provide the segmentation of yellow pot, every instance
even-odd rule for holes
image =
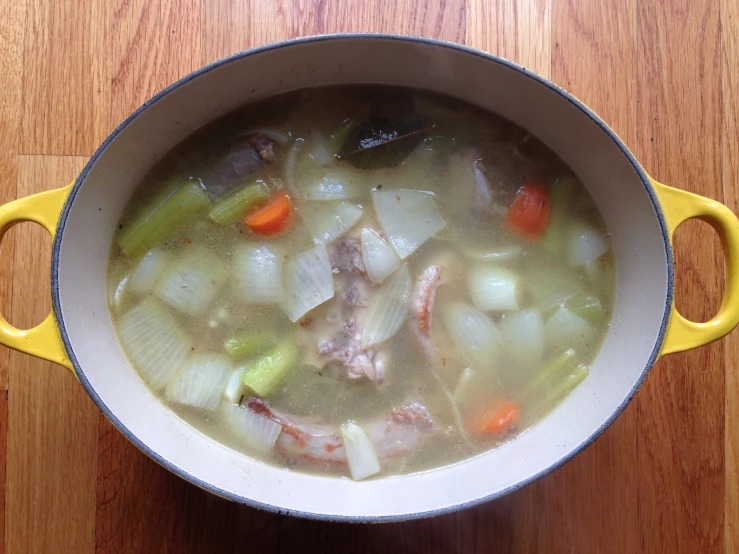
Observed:
[[[0,344],[58,363],[73,371],[98,406],[127,437],[158,462],[191,482],[226,498],[279,512],[326,519],[360,521],[387,521],[442,513],[503,495],[554,469],[588,445],[621,413],[659,356],[698,347],[723,337],[739,323],[739,219],[721,203],[653,182],[619,138],[591,110],[556,85],[512,63],[475,50],[425,39],[384,35],[333,35],[285,42],[246,51],[203,68],[166,89],[136,111],[104,141],[73,185],[11,202],[0,208],[0,233],[18,221],[36,221],[54,236],[51,282],[53,314],[32,330],[18,330],[0,318]],[[618,271],[616,303],[611,326],[589,377],[552,413],[514,441],[469,460],[429,472],[363,482],[291,472],[244,457],[198,433],[159,402],[131,368],[116,339],[108,310],[106,275],[108,253],[119,216],[138,182],[160,157],[196,129],[240,105],[296,88],[346,83],[379,83],[409,86],[445,93],[503,115],[540,137],[580,176],[599,206],[613,239]],[[691,217],[705,220],[718,231],[726,258],[726,290],[720,312],[706,324],[688,321],[674,309],[671,237],[679,225]]]

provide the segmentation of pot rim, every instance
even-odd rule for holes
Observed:
[[[282,515],[289,515],[309,519],[339,522],[389,522],[410,520],[440,515],[476,506],[504,496],[523,488],[557,469],[593,443],[624,410],[631,401],[659,356],[669,320],[674,294],[674,258],[668,229],[659,200],[645,171],[617,134],[592,110],[571,94],[547,79],[509,60],[467,46],[431,38],[387,33],[334,33],[290,39],[248,49],[217,60],[190,73],[162,90],[139,107],[112,131],[91,157],[73,185],[60,216],[52,248],[51,273],[51,288],[52,306],[64,347],[80,383],[98,407],[120,432],[138,448],[156,462],[179,477],[213,494],[235,502]],[[519,72],[567,100],[591,119],[615,144],[627,158],[642,182],[657,216],[665,247],[667,267],[667,293],[664,312],[656,342],[646,365],[626,397],[602,425],[577,447],[539,472],[511,486],[491,494],[442,508],[392,516],[344,516],[286,509],[225,491],[189,473],[165,459],[138,439],[116,416],[101,399],[87,378],[75,355],[74,350],[66,330],[60,302],[58,269],[64,231],[69,212],[79,189],[88,173],[108,146],[130,123],[141,115],[151,106],[179,87],[221,66],[264,52],[308,43],[347,39],[352,40],[391,40],[412,43],[418,43],[460,51],[502,65]]]

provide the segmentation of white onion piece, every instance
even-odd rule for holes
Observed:
[[[361,248],[363,260],[370,281],[377,284],[383,281],[396,270],[400,263],[398,256],[389,244],[381,238],[373,231],[369,229],[363,229],[361,236]]]
[[[114,313],[118,313],[122,307],[126,292],[126,291],[130,289],[130,279],[129,275],[124,275],[117,283],[113,281],[109,284],[108,295],[108,301],[110,306]]]
[[[355,423],[350,421],[341,425],[341,433],[348,464],[352,478],[357,481],[379,473],[381,468],[377,454],[371,441],[363,429]]]
[[[316,131],[312,131],[310,138],[310,151],[309,156],[318,166],[325,166],[332,162],[336,152],[333,152],[326,138],[320,133]]]
[[[122,315],[119,321],[119,338],[124,351],[132,363],[139,371],[142,377],[151,384],[157,390],[166,384],[183,363],[190,348],[189,340],[183,331],[179,328],[171,314],[156,299],[147,299]]]
[[[446,306],[443,313],[445,324],[455,345],[462,355],[475,365],[482,368],[490,368],[498,361],[502,348],[501,336],[493,321],[485,314],[475,307],[461,303],[451,303]]]
[[[568,266],[552,263],[541,263],[532,260],[524,274],[524,280],[528,289],[531,293],[539,309],[544,313],[559,307],[576,295],[583,293],[585,289],[582,278]]]
[[[225,354],[213,353],[193,354],[186,360],[182,369],[168,385],[166,389],[166,398],[173,402],[207,410],[213,410],[218,406],[233,368],[231,360]]]
[[[542,360],[544,349],[544,323],[540,312],[536,310],[524,310],[506,315],[499,323],[499,329],[502,336],[502,340],[508,356],[515,364],[524,369],[531,369]]]
[[[412,291],[411,277],[407,264],[403,264],[384,284],[377,288],[370,304],[365,313],[363,320],[363,329],[361,345],[364,348],[380,343],[394,336],[406,320]]]
[[[473,303],[476,307],[484,311],[495,310],[518,310],[517,293],[518,285],[516,275],[510,271],[495,265],[481,264],[472,268],[469,275],[468,284]]]
[[[492,378],[489,371],[473,369],[468,367],[463,370],[455,387],[452,397],[456,403],[459,412],[462,419],[479,414],[480,406],[484,406],[486,402],[489,402],[490,397],[496,393],[496,379]]]
[[[169,254],[160,249],[153,249],[146,253],[137,266],[131,277],[130,286],[132,292],[140,295],[152,293],[164,271],[172,258]]]
[[[217,257],[205,248],[193,246],[186,247],[185,252],[172,263],[161,278],[154,291],[157,296],[173,307],[191,316],[197,316],[202,315],[225,281],[223,264]]]
[[[327,200],[344,200],[357,196],[360,191],[360,186],[361,174],[343,167],[333,167],[326,169],[324,173],[318,181],[306,187],[305,199],[318,201]]]
[[[282,285],[282,273],[284,258],[284,254],[279,248],[272,246],[243,245],[236,250],[233,257],[233,275],[236,291],[243,300],[251,304],[268,304],[281,302],[283,294]]]
[[[594,227],[586,223],[577,221],[573,223],[569,226],[567,240],[567,251],[569,264],[575,267],[581,266],[597,259],[609,250],[610,247],[608,241],[602,232]]]
[[[547,321],[544,326],[544,331],[548,347],[561,351],[573,347],[578,347],[586,345],[593,339],[594,334],[594,330],[590,323],[564,307],[560,307]]]
[[[267,452],[273,448],[278,437],[282,429],[282,425],[272,420],[251,411],[239,405],[224,403],[221,409],[225,420],[235,432],[237,437],[251,447],[263,452]]]
[[[249,136],[257,134],[262,135],[271,141],[281,145],[286,144],[290,138],[290,134],[282,129],[271,127],[261,127],[250,129],[242,133],[243,136]]]
[[[288,264],[285,274],[284,303],[284,308],[291,321],[295,322],[312,309],[335,296],[333,274],[329,257],[324,245],[319,245],[300,254]]]
[[[229,378],[223,394],[224,398],[231,404],[239,404],[243,395],[245,394],[246,386],[242,380],[245,370],[243,366],[238,366],[232,373]]]
[[[333,202],[307,203],[299,208],[299,212],[314,239],[316,244],[326,244],[342,236],[356,224],[362,216],[363,210],[356,205],[343,201],[331,201]]]
[[[401,259],[405,259],[427,240],[432,237],[446,225],[445,221],[439,215],[434,202],[433,194],[415,191],[375,191],[373,195],[374,206],[378,220],[389,241]]]

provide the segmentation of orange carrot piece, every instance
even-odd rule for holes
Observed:
[[[496,405],[481,418],[474,426],[474,431],[494,435],[501,435],[509,431],[516,426],[520,418],[520,409],[517,403],[509,400],[505,400]]]
[[[528,240],[536,241],[545,233],[549,220],[551,203],[547,189],[540,183],[533,181],[529,181],[520,188],[508,213],[505,224],[511,232]]]
[[[247,227],[255,232],[268,235],[282,232],[290,225],[292,210],[292,205],[289,197],[283,194],[278,194],[271,199],[268,203],[257,209],[244,215],[243,220]]]

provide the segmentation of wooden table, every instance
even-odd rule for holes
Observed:
[[[181,76],[217,58],[258,44],[309,34],[349,31],[379,31],[423,35],[462,43],[505,56],[549,78],[581,98],[607,120],[657,180],[739,206],[739,3],[733,0],[483,0],[291,0],[0,0],[0,202],[69,183],[112,128],[146,99]],[[371,526],[318,523],[271,515],[223,501],[176,478],[143,455],[107,422],[70,373],[50,364],[2,348],[0,359],[0,439],[0,512],[4,512],[0,543],[8,553],[269,552],[599,552],[734,553],[739,551],[739,483],[736,470],[739,453],[739,334],[727,340],[659,362],[628,409],[594,445],[559,470],[507,498],[459,513],[422,521]],[[7,234],[0,250],[0,311],[19,327],[38,323],[48,312],[49,239],[40,228],[24,223]],[[722,262],[717,238],[705,224],[691,222],[677,236],[677,305],[686,316],[706,319],[718,308],[722,289]]]

